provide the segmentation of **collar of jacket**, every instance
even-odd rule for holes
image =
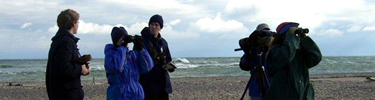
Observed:
[[[141,35],[153,40],[160,40],[162,38],[160,32],[157,37],[157,38],[154,37],[149,28],[150,27],[146,27],[141,31]]]
[[[76,37],[67,30],[63,29],[59,29],[56,34],[52,39],[52,41],[53,41],[59,38],[66,36],[72,38],[76,44],[79,40],[80,39]]]

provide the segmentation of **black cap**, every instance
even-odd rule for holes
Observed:
[[[162,30],[163,26],[163,19],[161,15],[157,14],[156,14],[152,16],[149,21],[149,26],[152,22],[156,22],[160,24]]]

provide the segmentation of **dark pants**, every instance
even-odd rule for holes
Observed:
[[[84,96],[84,92],[83,92],[82,88],[77,88],[79,89],[65,90],[66,91],[62,90],[54,90],[54,93],[52,93],[48,95],[50,100],[83,100]]]
[[[145,100],[169,100],[169,96],[168,93],[164,92],[157,94],[147,94],[146,92],[145,96]]]

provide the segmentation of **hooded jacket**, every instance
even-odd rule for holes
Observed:
[[[144,92],[142,87],[139,82],[139,78],[141,74],[142,73],[146,73],[152,69],[153,65],[154,65],[150,56],[148,52],[144,49],[140,51],[131,51],[127,48],[123,46],[120,46],[116,48],[113,44],[107,44],[105,48],[105,64],[106,75],[108,80],[109,86],[107,90],[107,100],[143,100],[145,96],[144,97]]]
[[[147,26],[141,31],[143,43],[144,48],[146,48],[153,60],[155,64],[153,68],[149,73],[143,74],[141,75],[140,82],[143,87],[146,94],[158,94],[165,91],[167,93],[172,93],[172,86],[169,74],[166,70],[161,67],[171,61],[173,61],[172,60],[168,46],[167,41],[159,35],[157,38],[154,37]]]
[[[266,96],[267,100],[314,100],[314,90],[312,85],[310,82],[309,69],[317,65],[321,61],[322,57],[321,53],[318,47],[313,40],[309,36],[300,41],[299,37],[298,37],[293,33],[287,33],[283,42],[283,45],[277,44],[272,46],[267,58],[268,69],[270,77],[272,77],[272,81],[267,95]]]
[[[76,59],[80,57],[79,52],[76,44],[79,39],[74,36],[66,30],[62,29],[59,29],[55,36],[52,39],[52,43],[49,52],[47,65],[46,70],[46,85],[48,96],[50,100],[82,100],[84,96],[81,83],[82,68],[79,64],[72,62]]]

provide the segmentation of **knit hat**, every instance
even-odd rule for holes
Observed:
[[[266,29],[270,30],[269,26],[267,24],[263,23],[262,23],[260,24],[256,27],[257,32],[258,31],[262,31],[260,30]]]
[[[128,34],[124,27],[113,27],[112,31],[111,32],[111,36],[113,44],[114,45],[116,45],[120,38],[124,36],[128,35]]]
[[[284,22],[279,25],[278,26],[276,30],[277,32],[277,34],[279,34],[283,35],[284,34],[288,31],[290,31],[288,30],[292,27],[298,27],[299,25],[299,23],[293,22]]]
[[[161,15],[157,14],[156,14],[152,16],[149,21],[148,25],[149,25],[153,22],[156,22],[160,24],[162,30],[163,26],[163,19]]]

